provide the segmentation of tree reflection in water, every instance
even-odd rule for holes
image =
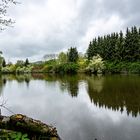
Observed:
[[[114,76],[106,76],[103,78],[99,78],[97,79],[101,81],[97,83],[102,83],[102,90],[100,90],[100,91],[95,88],[96,86],[97,78],[88,78],[88,89],[87,89],[89,96],[91,100],[96,106],[108,108],[113,110],[123,112],[126,107],[126,109],[128,116],[131,112],[132,116],[136,116],[135,117],[139,114],[140,114],[140,87],[139,85],[140,81],[140,77],[138,76],[124,76],[118,75]]]
[[[0,96],[3,92],[3,90],[5,83],[6,85],[7,80],[4,78],[2,78],[1,74],[0,76]]]
[[[136,75],[127,76],[121,75],[100,76],[96,76],[92,75],[93,76],[81,75],[49,75],[35,74],[33,75],[8,75],[0,76],[0,94],[1,94],[6,83],[6,81],[11,81],[15,80],[19,83],[26,83],[28,88],[30,85],[30,81],[33,80],[44,80],[48,83],[53,84],[51,83],[56,83],[60,86],[59,87],[64,94],[66,90],[67,91],[71,97],[77,97],[79,93],[79,86],[81,81],[86,83],[88,84],[87,89],[87,93],[92,103],[99,107],[103,107],[117,111],[124,112],[122,111],[126,110],[128,115],[131,114],[135,117],[139,114],[140,114],[140,87],[139,85],[140,81],[140,77]]]

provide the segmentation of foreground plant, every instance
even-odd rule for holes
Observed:
[[[31,140],[29,139],[27,134],[22,134],[21,132],[17,132],[15,133],[11,133],[10,136],[12,139],[13,140]]]

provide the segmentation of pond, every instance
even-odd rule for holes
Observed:
[[[97,75],[99,76],[89,75],[64,75],[60,76],[56,75],[49,75],[35,74],[33,75],[6,75],[0,76],[0,102],[6,102],[6,106],[9,110],[1,107],[1,111],[3,115],[12,115],[12,113],[20,113],[25,114],[35,119],[38,119],[48,124],[50,124],[56,127],[60,136],[61,136],[62,140],[125,140],[140,140],[140,75],[109,75],[105,76]]]

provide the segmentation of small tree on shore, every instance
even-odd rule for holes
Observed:
[[[67,61],[67,55],[63,52],[61,52],[58,57],[58,62],[62,64],[62,63],[66,63]]]
[[[91,71],[93,73],[102,73],[104,69],[104,62],[100,56],[101,55],[96,55],[98,56],[94,56],[92,60],[90,60],[90,62],[87,68],[87,70]]]
[[[68,55],[67,53],[68,58],[68,62],[72,62],[76,63],[78,59],[78,52],[76,48],[75,46],[75,48],[71,47],[68,51]]]
[[[3,57],[2,66],[2,67],[6,67],[6,62],[4,58]]]
[[[28,66],[29,64],[29,62],[28,57],[25,61],[25,66]]]

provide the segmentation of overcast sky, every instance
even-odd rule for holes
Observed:
[[[109,33],[126,29],[126,27],[130,27],[135,25],[138,26],[140,25],[140,0],[123,0],[119,1],[115,0],[22,0],[24,1],[18,0],[22,3],[16,6],[11,6],[9,10],[9,15],[17,21],[14,25],[14,28],[8,28],[4,31],[0,33],[0,49],[3,53],[4,57],[10,61],[14,61],[17,59],[22,59],[29,58],[30,60],[34,60],[41,59],[45,54],[58,53],[62,51],[66,51],[69,47],[73,46],[77,47],[79,51],[84,53],[87,48],[90,41],[95,37],[99,35],[103,35]]]

